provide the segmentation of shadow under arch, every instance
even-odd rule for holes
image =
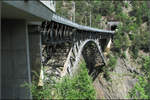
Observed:
[[[93,40],[90,40],[87,42],[86,43],[83,47],[82,50],[82,54],[84,61],[85,59],[86,66],[88,70],[88,74],[91,76],[93,81],[94,81],[99,74],[101,71],[102,73],[102,69],[105,64],[104,63],[101,57],[100,51],[98,50],[98,46],[101,46],[99,45]],[[102,51],[101,52],[102,54]]]

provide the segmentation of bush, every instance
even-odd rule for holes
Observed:
[[[92,80],[91,77],[89,77],[87,69],[85,63],[83,63],[80,65],[80,69],[77,75],[72,77],[67,77],[69,76],[64,77],[61,82],[56,85],[57,91],[57,93],[61,99],[96,99],[96,95],[95,95],[96,93],[92,84]]]
[[[143,64],[142,68],[146,75],[149,75],[148,73],[150,73],[150,56],[147,56],[143,58],[143,60],[144,64]],[[150,77],[150,76],[149,76],[149,77]]]
[[[129,36],[130,38],[131,41],[132,39],[132,46],[130,48],[131,52],[132,51],[134,59],[135,58],[139,57],[138,56],[138,53],[139,49],[143,50],[148,52],[149,50],[150,36],[148,32],[140,32],[142,33],[133,34]]]
[[[110,75],[110,71],[113,71],[116,65],[117,61],[117,57],[116,57],[109,55],[109,60],[107,66],[103,67],[104,77],[107,81],[110,81],[111,79]]]
[[[136,98],[141,99],[150,99],[150,90],[149,92],[150,88],[150,83],[149,85],[150,77],[150,56],[147,56],[143,58],[143,63],[144,63],[142,68],[144,72],[144,76],[140,76],[138,77],[138,81],[135,85],[131,91],[129,91],[129,97],[131,98],[138,99]]]
[[[107,66],[108,66],[111,71],[114,70],[115,67],[117,62],[117,58],[110,55],[109,61]]]
[[[131,44],[129,38],[127,34],[125,34],[125,31],[123,26],[121,24],[118,28],[118,30],[115,34],[114,39],[114,48],[113,46],[114,51],[120,54],[121,54],[121,51],[125,51],[128,47],[130,47]]]
[[[122,54],[122,57],[126,59],[126,53],[124,51]]]
[[[52,88],[53,86],[49,83],[43,85],[45,86],[39,87],[36,80],[35,81],[35,77],[34,76],[32,83],[33,84],[30,84],[26,83],[22,85],[22,87],[26,87],[28,90],[29,88],[33,97],[33,99],[41,100],[42,99],[52,99]]]
[[[150,96],[148,95],[149,91],[147,91],[148,86],[147,88],[148,84],[148,81],[144,78],[146,77],[138,77],[138,81],[135,85],[133,89],[129,92],[129,97],[136,99],[150,99]]]
[[[104,78],[108,81],[112,80],[111,79],[109,69],[108,71],[105,67],[104,72]]]
[[[140,42],[140,49],[144,49],[143,50],[148,52],[149,51],[149,47],[150,43],[149,45],[150,41],[150,36],[149,32],[142,32],[144,33],[140,34],[140,38],[141,38],[139,42]],[[143,42],[143,40],[144,40],[144,41]]]
[[[72,76],[66,76],[62,78],[63,79],[59,82],[55,84],[47,83],[45,83],[43,87],[39,87],[33,78],[32,85],[26,83],[22,86],[30,89],[33,96],[33,99],[39,99],[37,100],[46,99],[96,99],[96,93],[94,87],[92,83],[92,79],[91,78],[88,74],[88,70],[87,70],[85,62],[83,62],[80,66],[80,67],[79,71],[77,75],[70,77]]]

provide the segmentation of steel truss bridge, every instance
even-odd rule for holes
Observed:
[[[104,66],[106,63],[105,58],[103,54],[103,52],[109,41],[113,38],[114,32],[114,31],[103,30],[90,27],[81,25],[78,24],[66,19],[55,14],[53,14],[52,19],[52,21],[46,21],[42,23],[41,30],[42,35],[43,55],[43,65],[46,66],[54,66],[58,68],[58,69],[53,70],[53,72],[59,74],[56,76],[60,76],[61,77],[67,74],[72,75],[72,74],[76,68],[80,60],[80,56],[81,56],[85,46],[90,43],[93,43],[96,47],[95,51],[97,49],[98,49],[98,53],[101,59],[101,64],[102,62]]]

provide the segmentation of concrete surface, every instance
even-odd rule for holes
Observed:
[[[29,43],[30,57],[31,72],[32,79],[34,74],[32,71],[36,71],[39,76],[40,76],[41,66],[41,62],[42,64],[41,59],[42,53],[41,49],[42,51],[41,42],[41,35],[39,31],[38,33],[38,26],[34,25],[30,25],[28,26],[29,30]],[[37,77],[38,79],[39,81],[39,77]]]
[[[2,15],[1,14],[2,18],[15,19],[26,19],[28,21],[44,21],[46,20],[51,21],[52,15],[52,11],[39,1],[37,0],[14,0],[13,2],[10,0],[2,0],[2,9],[1,7]]]
[[[20,86],[23,84],[25,83],[23,82],[31,83],[30,69],[29,54],[29,46],[27,25],[25,20],[7,20],[2,19],[2,99],[30,99],[32,98],[29,90]]]

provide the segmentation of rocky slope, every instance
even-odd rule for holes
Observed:
[[[129,98],[128,95],[129,95],[129,91],[133,88],[137,81],[138,81],[137,78],[138,75],[142,76],[143,74],[143,73],[140,69],[142,64],[140,64],[136,63],[140,61],[140,58],[135,61],[133,61],[133,60],[128,52],[126,52],[127,57],[126,58],[120,58],[120,56],[117,60],[117,63],[114,70],[110,72],[110,80],[106,80],[104,77],[104,73],[103,72],[99,74],[97,78],[94,80],[93,84],[96,90],[97,99],[125,99]],[[140,51],[139,56],[145,55],[143,56],[148,56],[148,53],[143,53],[145,52]]]

